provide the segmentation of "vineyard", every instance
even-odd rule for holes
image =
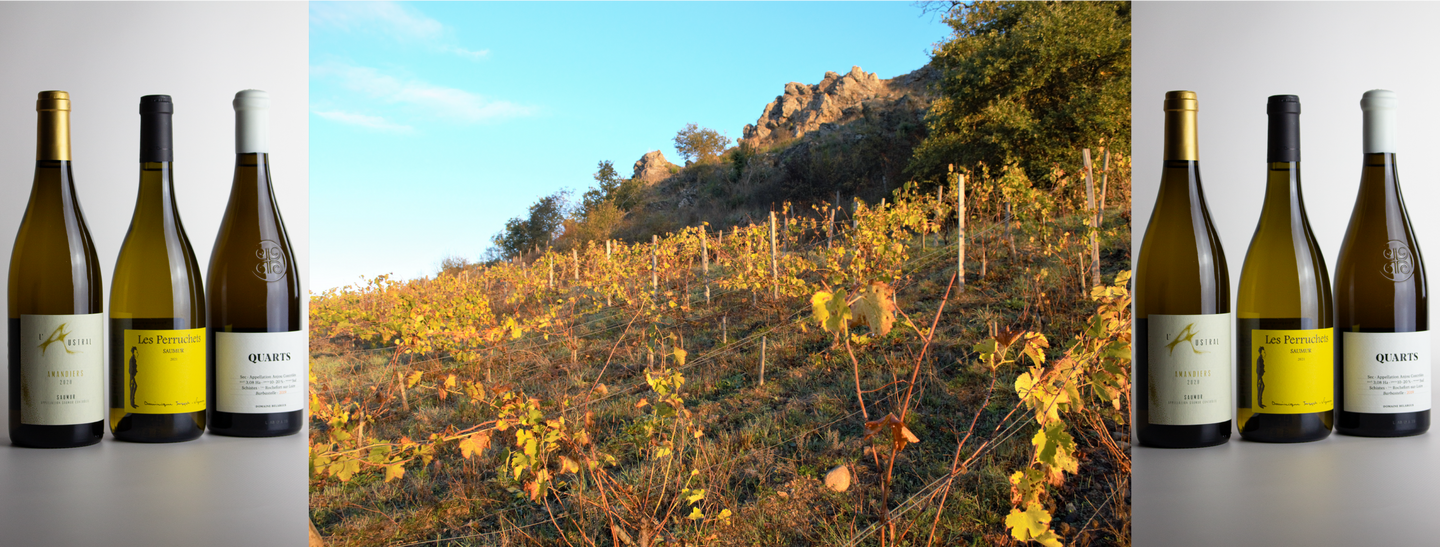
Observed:
[[[908,184],[883,201],[778,208],[767,222],[721,229],[699,226],[637,242],[605,241],[402,282],[383,276],[311,297],[311,519],[329,545],[1006,545],[1031,541],[1046,545],[1129,545],[1129,160],[1117,158],[1104,184],[1076,175],[1049,189],[1037,189],[1019,173],[951,175],[945,184]]]

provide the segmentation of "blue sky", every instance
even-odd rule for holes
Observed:
[[[707,2],[681,3],[311,2],[310,9],[310,161],[312,285],[317,292],[389,272],[402,279],[431,275],[447,254],[477,259],[507,219],[522,214],[535,199],[565,187],[580,193],[591,184],[598,160],[612,160],[622,176],[630,176],[633,163],[648,151],[659,150],[679,164],[671,139],[689,122],[737,137],[790,82],[819,83],[826,71],[847,72],[853,64],[887,79],[914,70],[928,61],[930,48],[950,34],[937,15],[905,2]]]

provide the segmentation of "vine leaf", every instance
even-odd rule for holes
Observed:
[[[393,480],[403,478],[405,470],[402,464],[396,463],[398,464],[387,465],[385,468],[385,477],[384,482],[389,482]]]
[[[920,442],[917,436],[905,426],[903,422],[892,413],[887,413],[887,415],[879,420],[865,423],[866,432],[865,439],[884,433],[889,429],[893,450],[897,452],[901,450],[908,444]]]
[[[462,455],[465,459],[469,459],[473,455],[479,455],[491,445],[490,432],[478,432],[461,440],[459,444]]]
[[[866,286],[858,293],[859,297],[854,304],[854,310],[857,324],[866,324],[870,326],[872,333],[882,336],[889,333],[895,322],[896,307],[893,300],[894,294],[894,289],[884,282],[875,282]]]
[[[1027,510],[1022,512],[1017,508],[1013,508],[1010,514],[1006,518],[1006,527],[1011,530],[1011,536],[1020,541],[1035,541],[1047,547],[1064,547],[1058,537],[1050,529],[1051,515],[1037,502],[1027,504]]]
[[[1032,439],[1032,443],[1036,450],[1036,459],[1045,466],[1051,484],[1057,486],[1063,483],[1063,476],[1065,472],[1078,473],[1078,460],[1074,457],[1075,443],[1073,438],[1065,429],[1063,422],[1057,421],[1039,430]]]
[[[830,332],[841,332],[847,329],[849,321],[853,318],[851,309],[847,302],[845,290],[841,289],[835,293],[827,291],[820,291],[813,295],[811,300],[814,316],[823,329]]]

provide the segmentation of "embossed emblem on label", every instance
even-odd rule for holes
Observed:
[[[258,243],[255,253],[256,258],[260,261],[255,267],[254,272],[259,278],[269,282],[279,281],[284,279],[287,268],[285,257],[279,244],[271,240],[262,240]]]

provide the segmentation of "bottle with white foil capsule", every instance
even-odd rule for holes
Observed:
[[[1431,401],[1430,380],[1431,355],[1426,274],[1415,232],[1410,222],[1398,181],[1396,154],[1397,98],[1388,90],[1366,91],[1360,103],[1363,114],[1363,161],[1358,194],[1337,264],[1334,288],[1339,368],[1336,377],[1337,431],[1344,434],[1382,437],[1416,435],[1429,430]]]
[[[308,374],[308,337],[302,326],[301,289],[293,251],[274,195],[269,168],[268,114],[269,98],[265,91],[247,90],[236,93],[233,105],[236,115],[236,164],[231,194],[213,249],[207,277],[208,310],[212,341],[209,430],[213,433],[233,436],[262,437],[295,434],[302,426]]]

